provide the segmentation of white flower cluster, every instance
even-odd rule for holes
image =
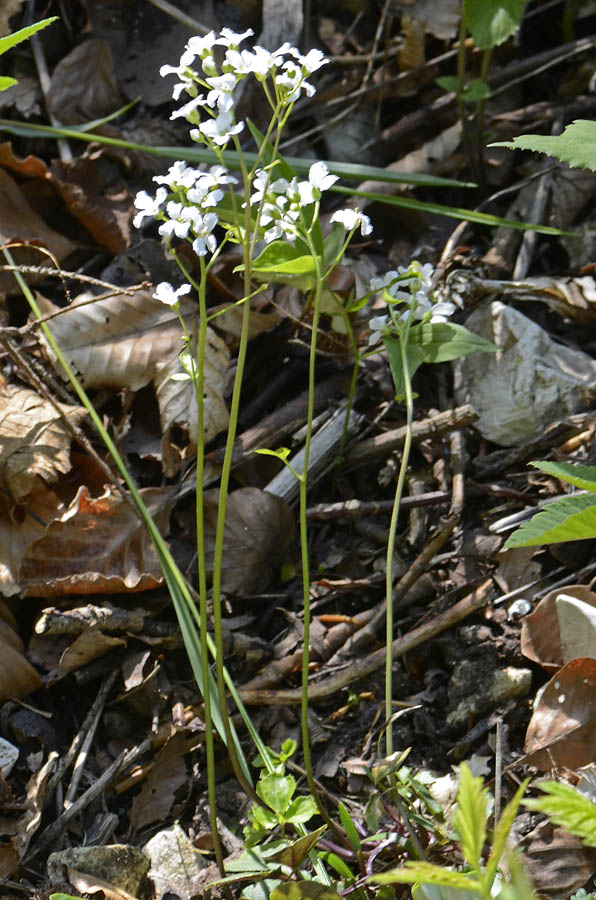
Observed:
[[[399,266],[397,270],[392,270],[380,277],[372,278],[370,282],[370,292],[385,294],[385,298],[391,305],[390,314],[373,317],[369,322],[372,332],[369,338],[369,346],[376,345],[383,336],[394,334],[396,325],[405,324],[411,319],[429,321],[433,323],[446,322],[456,309],[455,305],[448,301],[434,302],[430,290],[434,267],[429,263],[422,265],[413,261],[409,267]],[[402,312],[396,312],[395,305],[401,302],[407,305]]]
[[[319,161],[310,166],[308,180],[300,181],[295,177],[291,180],[284,178],[273,179],[271,170],[261,169],[257,171],[253,183],[254,191],[250,198],[250,205],[259,204],[260,210],[259,222],[264,231],[264,239],[267,243],[282,237],[293,242],[297,236],[301,209],[319,201],[323,192],[327,190],[338,180],[338,176],[330,174],[325,162]],[[372,229],[369,218],[357,210],[345,209],[334,212],[330,222],[338,222],[349,231],[359,226],[363,235],[371,233]]]
[[[263,85],[267,97],[272,106],[289,106],[299,98],[303,91],[309,97],[315,93],[315,88],[307,79],[314,72],[329,61],[320,50],[314,49],[304,56],[288,42],[272,53],[257,45],[251,49],[240,50],[240,44],[253,33],[252,28],[240,34],[224,27],[218,36],[213,30],[203,37],[192,37],[188,42],[177,66],[163,65],[159,71],[162,76],[174,74],[179,78],[173,89],[173,99],[178,100],[183,92],[190,96],[190,100],[172,114],[171,118],[183,117],[196,127],[190,133],[193,140],[224,149],[232,136],[243,131],[244,122],[236,123],[234,117],[234,92],[238,83],[251,73]],[[223,61],[219,67],[213,52],[217,46],[225,48]],[[274,100],[266,83],[268,79],[274,93]],[[208,116],[201,122],[200,109]],[[194,68],[197,62],[201,70],[199,74]]]
[[[154,177],[154,181],[169,188],[170,192],[163,186],[158,187],[155,197],[151,197],[146,191],[138,192],[133,205],[139,210],[133,220],[134,227],[139,227],[145,217],[153,217],[163,221],[158,230],[161,235],[168,237],[174,236],[180,239],[193,238],[192,245],[194,251],[197,255],[202,256],[216,249],[216,239],[213,231],[219,220],[213,209],[224,196],[223,187],[236,182],[236,178],[230,175],[224,167],[219,165],[211,167],[210,172],[203,172],[187,165],[182,161],[177,161],[169,169],[167,175]],[[171,199],[173,195],[178,199]]]

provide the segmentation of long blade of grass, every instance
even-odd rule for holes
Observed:
[[[0,119],[0,129],[19,136],[34,136],[61,137],[76,140],[93,141],[107,145],[143,152],[174,160],[183,159],[188,162],[215,164],[219,161],[215,154],[206,149],[195,146],[153,146],[134,143],[122,139],[94,133],[87,130],[94,123],[90,123],[86,126],[67,127],[58,127],[20,123],[5,119]],[[418,186],[437,187],[472,188],[477,186],[473,183],[454,180],[431,175],[411,173],[401,173],[378,167],[353,163],[326,161],[329,171],[351,181],[361,182],[368,180],[391,183],[400,183]],[[285,157],[298,174],[306,174],[313,163],[312,159],[297,157]],[[238,154],[233,151],[223,151],[222,156],[226,165],[231,168],[238,167]],[[244,152],[243,155],[248,167],[253,165],[257,157],[256,153]]]
[[[576,236],[571,232],[566,232],[550,226],[517,221],[465,208],[448,206],[431,202],[420,201],[413,198],[387,195],[361,191],[334,185],[329,190],[348,195],[366,198],[370,200],[395,206],[407,208],[468,221],[492,227],[503,226],[519,230],[532,230],[540,233],[559,236]]]

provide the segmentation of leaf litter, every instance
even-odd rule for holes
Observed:
[[[419,409],[409,497],[402,513],[397,564],[401,635],[396,641],[396,696],[411,709],[394,726],[399,746],[439,775],[449,771],[456,747],[492,758],[491,733],[500,717],[507,730],[506,764],[549,769],[553,762],[574,772],[592,759],[594,658],[563,653],[565,595],[593,606],[588,585],[575,586],[578,570],[592,574],[583,544],[539,551],[506,571],[498,552],[503,541],[500,520],[568,489],[524,466],[539,451],[590,464],[593,452],[592,380],[593,258],[564,239],[546,239],[524,272],[518,233],[498,230],[494,235],[374,201],[366,204],[381,242],[353,247],[334,290],[348,294],[351,281],[418,258],[438,266],[437,288],[459,301],[463,318],[478,305],[507,345],[488,362],[459,368],[457,392],[447,363],[417,383]],[[82,828],[106,849],[128,842],[143,846],[153,825],[182,821],[181,837],[198,845],[207,832],[202,776],[202,715],[153,548],[121,484],[91,465],[76,428],[95,440],[76,401],[55,377],[51,350],[29,325],[9,269],[0,272],[3,325],[18,329],[20,361],[6,357],[0,396],[1,525],[0,690],[5,707],[28,698],[32,721],[50,716],[55,726],[55,748],[14,736],[8,716],[0,721],[3,736],[18,743],[21,756],[7,782],[0,872],[15,879],[24,860],[28,888],[47,886],[41,867],[50,845],[80,846]],[[0,146],[0,218],[4,240],[20,244],[13,252],[65,352],[122,449],[163,534],[192,582],[195,569],[192,501],[197,420],[193,391],[181,376],[179,323],[175,314],[152,297],[154,284],[177,277],[154,242],[131,231],[132,195],[148,183],[154,162],[141,153],[81,145],[59,160],[55,143],[18,135]],[[228,665],[256,712],[267,744],[298,734],[295,710],[302,627],[293,506],[266,490],[280,474],[278,461],[248,452],[259,447],[301,449],[309,320],[295,288],[268,288],[255,298],[243,412],[226,525],[223,578],[228,620]],[[403,443],[403,415],[393,399],[386,361],[367,359],[356,400],[358,434],[342,468],[323,468],[310,497],[314,616],[312,705],[326,720],[314,745],[327,786],[342,790],[342,760],[372,760],[379,725],[383,557],[396,455]],[[316,115],[292,137],[319,154],[319,127],[342,106],[352,130],[329,129],[328,156],[352,161],[355,151],[390,169],[467,177],[454,98],[434,86],[436,74],[449,74],[457,28],[457,4],[445,3],[429,17],[427,0],[417,0],[385,21],[399,52],[384,51],[366,14],[355,22],[349,2],[315,13],[313,38],[337,56],[335,80],[323,83]],[[159,134],[158,144],[180,144],[157,67],[177,55],[189,31],[147,4],[112,2],[78,9],[48,52],[53,75],[46,108],[65,124],[107,116],[142,91],[143,99],[124,124],[103,125],[109,136]],[[227,427],[240,309],[214,317],[208,329],[205,404],[207,547],[213,546],[222,434]],[[489,123],[504,140],[531,127],[537,110],[551,120],[565,97],[548,98],[522,57],[545,52],[534,28],[519,59],[500,57],[488,78],[496,96]],[[596,863],[560,836],[529,836],[527,853],[545,894],[567,896],[590,877]],[[590,235],[594,223],[588,208],[596,180],[557,168],[541,220]],[[328,394],[319,399],[317,431],[329,416],[328,399],[341,404],[349,374],[349,349],[341,335],[324,326],[319,370]],[[485,181],[497,188],[529,177],[524,204],[497,210],[510,218],[529,218],[543,161],[517,173],[504,153],[490,158]],[[75,889],[123,898],[130,888],[72,858],[59,872]],[[211,280],[211,313],[238,299],[232,253]],[[73,806],[48,804],[73,761],[89,774]],[[499,684],[512,671],[529,672],[522,653],[552,678],[537,673],[490,699],[482,684]],[[221,815],[232,825],[242,817],[241,801],[224,777]],[[515,333],[535,334],[542,348],[507,357]],[[198,872],[185,885],[155,870],[155,883],[184,892],[200,891]],[[75,271],[112,283],[107,295],[81,289]],[[264,29],[284,27],[277,3],[263,4]],[[232,4],[246,27],[257,25],[257,4]],[[544,867],[540,840],[556,850],[565,865]],[[24,53],[11,61],[22,83],[33,70]],[[576,58],[552,63],[571,77],[583,52],[578,37]],[[461,191],[450,199],[463,208],[487,198]],[[557,394],[538,360],[564,374]],[[510,602],[521,598],[535,609],[522,623]],[[181,310],[194,335],[196,304],[185,298]],[[504,408],[521,384],[529,407]],[[594,113],[593,97],[580,85],[583,118]],[[75,274],[48,279],[52,259]],[[408,188],[409,195],[442,203],[444,196]],[[48,387],[55,404],[40,394],[30,366]],[[206,25],[216,24],[217,6],[205,5]],[[518,85],[505,99],[497,90],[499,81]],[[475,695],[462,713],[462,692]],[[349,115],[355,92],[361,113]],[[494,387],[507,380],[497,404]],[[530,709],[538,683],[545,687]]]

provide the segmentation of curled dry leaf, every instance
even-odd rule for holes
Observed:
[[[53,772],[59,757],[59,753],[51,752],[43,765],[30,779],[27,785],[26,796],[24,804],[14,804],[21,814],[12,821],[7,814],[3,819],[3,841],[0,845],[0,878],[9,878],[16,873],[33,837],[40,826],[45,793],[48,781]]]
[[[289,508],[281,498],[258,489],[247,487],[230,493],[228,500],[223,553],[222,588],[225,592],[242,596],[257,593],[266,588],[293,536],[294,518]],[[206,545],[208,568],[211,573],[220,490],[214,489],[204,492]]]
[[[183,450],[171,447],[170,438],[173,427],[187,428],[188,434],[187,457],[196,450],[197,412],[193,386],[190,381],[173,381],[172,376],[183,372],[179,357],[181,346],[181,330],[177,314],[152,296],[150,291],[139,291],[129,296],[122,294],[82,306],[91,295],[81,294],[63,315],[56,317],[51,324],[52,331],[65,356],[78,373],[82,383],[87,389],[102,388],[138,390],[152,382],[156,393],[161,419],[163,467],[166,475],[171,476],[177,471],[185,454]],[[229,353],[224,342],[208,327],[204,382],[205,405],[204,439],[207,443],[228,426],[228,412],[223,396],[224,381],[229,362]],[[192,333],[196,314],[196,305],[191,299],[181,303],[181,313]],[[43,297],[37,299],[44,314],[58,311],[58,307]]]
[[[524,749],[526,755],[521,761],[549,772],[554,765],[575,770],[593,761],[596,741],[596,659],[581,657],[571,661],[557,672],[545,687],[537,702],[527,731]]]
[[[117,84],[111,50],[106,42],[99,38],[90,38],[80,43],[56,65],[52,75],[48,97],[48,102],[51,112],[64,124],[73,124],[102,117],[114,111],[123,103]]]
[[[186,737],[180,732],[173,735],[159,752],[152,768],[140,791],[133,800],[130,816],[130,830],[132,834],[152,823],[166,821],[174,803],[176,792],[187,781],[187,771],[183,754],[189,750]]]
[[[596,849],[583,846],[579,838],[569,834],[562,828],[553,826],[552,822],[544,821],[525,837],[522,842],[524,867],[536,892],[542,897],[546,897],[550,900],[566,900],[586,882],[596,868]]]
[[[596,594],[591,591],[589,585],[570,585],[553,590],[545,595],[533,611],[523,620],[521,632],[521,650],[524,655],[540,665],[552,675],[562,666],[564,662],[556,603],[556,598],[561,594],[565,594],[587,603],[592,607],[596,607]]]
[[[28,548],[24,557],[19,579],[25,596],[45,597],[84,593],[90,594],[148,590],[162,584],[161,568],[148,532],[131,503],[107,487],[102,496],[93,499],[85,487],[81,487],[73,501],[59,519],[52,523],[43,537]],[[166,533],[175,492],[170,489],[141,489],[141,495],[158,527]]]

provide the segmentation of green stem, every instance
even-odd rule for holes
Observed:
[[[484,163],[484,143],[483,139],[485,104],[485,99],[478,101],[476,113],[475,140],[476,144],[478,167],[478,174],[482,185],[486,182]],[[481,79],[486,85],[491,56],[491,49],[489,48],[483,51],[481,67]]]
[[[412,440],[413,406],[413,395],[407,357],[407,349],[411,318],[411,315],[405,327],[398,330],[400,345],[405,392],[406,418],[406,432],[395,494],[387,546],[386,571],[386,646],[385,691],[386,747],[386,755],[390,757],[393,752],[393,733],[392,729],[393,703],[392,643],[393,639],[393,561],[399,512]]]
[[[467,32],[464,9],[462,8],[460,19],[460,23],[458,43],[457,70],[458,85],[457,98],[457,102],[462,131],[462,141],[467,158],[472,171],[476,172],[475,156],[470,134],[469,125],[465,102],[463,96],[466,83],[466,48],[465,44]]]

